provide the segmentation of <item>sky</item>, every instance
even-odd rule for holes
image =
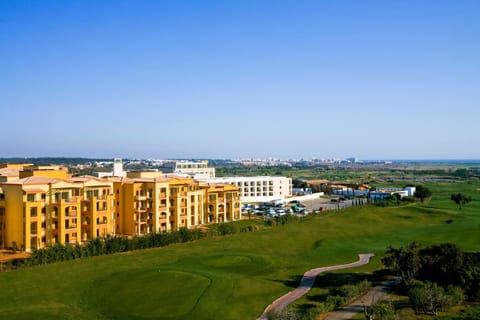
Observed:
[[[0,107],[2,139],[0,157],[29,157],[58,156],[146,158],[341,158],[354,156],[360,159],[480,159],[480,0],[349,1],[335,0],[304,1],[300,0],[158,1],[98,1],[0,0]]]

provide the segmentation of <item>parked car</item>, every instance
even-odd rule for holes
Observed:
[[[303,215],[307,215],[309,213],[307,209],[303,208],[299,210],[298,213]]]

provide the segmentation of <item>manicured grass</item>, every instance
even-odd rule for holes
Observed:
[[[398,246],[416,240],[426,245],[441,242],[456,242],[463,250],[480,250],[480,196],[478,184],[447,183],[428,186],[435,192],[431,201],[422,205],[413,205],[397,208],[364,207],[347,209],[341,212],[307,218],[303,221],[255,232],[208,239],[161,248],[27,268],[13,272],[0,274],[0,314],[7,319],[256,319],[269,303],[295,286],[300,275],[311,268],[355,261],[359,252],[373,252],[377,255],[371,264],[344,272],[369,272],[381,267],[380,258],[388,245]],[[465,192],[475,200],[460,211],[448,198],[455,192]]]

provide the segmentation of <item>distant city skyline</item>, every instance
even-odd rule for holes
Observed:
[[[3,136],[0,157],[8,157],[169,158],[316,158],[341,158],[356,157],[362,160],[445,159],[480,159],[478,122],[480,118],[480,1],[174,1],[109,1],[89,2],[55,1],[0,1],[0,106]]]

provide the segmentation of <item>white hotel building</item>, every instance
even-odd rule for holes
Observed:
[[[255,176],[253,177],[223,177],[199,179],[196,180],[211,183],[225,183],[234,185],[239,187],[240,197],[241,201],[245,203],[266,202],[276,200],[283,200],[287,197],[292,196],[292,179],[290,178],[279,176]]]

